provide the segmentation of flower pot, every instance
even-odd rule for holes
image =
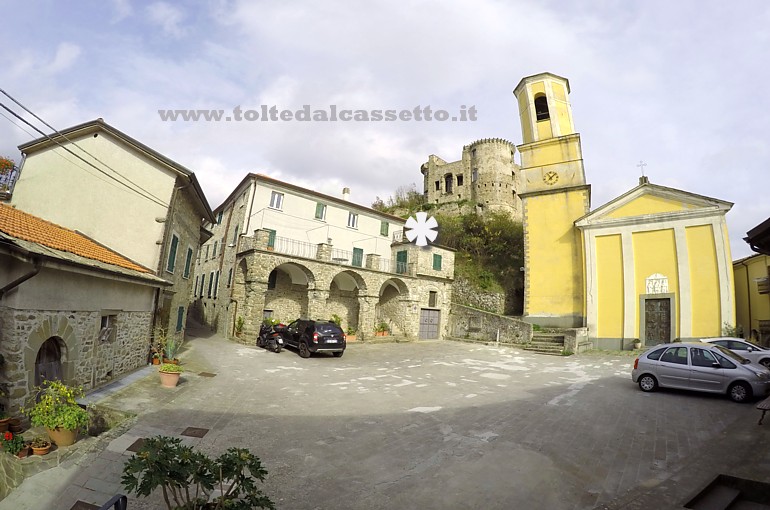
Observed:
[[[31,446],[32,454],[41,456],[46,454],[49,453],[49,452],[51,448],[51,444],[46,445],[48,446],[42,447],[37,447]]]
[[[155,365],[159,365],[160,363],[160,359],[156,357],[153,357],[152,360],[152,364]]]
[[[176,372],[172,373],[173,372],[165,372],[159,371],[162,386],[172,388],[177,386],[180,377],[180,373]]]
[[[49,437],[53,443],[60,447],[65,446],[69,446],[75,443],[77,438],[78,431],[76,430],[62,429],[57,427],[56,429],[52,429],[46,428],[47,433]]]
[[[350,335],[346,335],[346,341],[349,342],[353,342],[357,340],[357,335],[352,334]]]
[[[8,425],[8,430],[13,433],[18,433],[23,431],[23,427],[19,418],[11,418]]]
[[[171,359],[165,358],[164,356],[163,361],[163,363],[179,364],[179,360],[177,358]]]
[[[9,429],[10,418],[2,418],[4,419],[0,419],[0,433],[8,431]]]
[[[24,458],[28,456],[29,452],[29,446],[26,446],[26,445],[15,455],[19,458]]]

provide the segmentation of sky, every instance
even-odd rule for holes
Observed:
[[[770,4],[763,0],[735,2],[699,1],[423,0],[408,2],[323,0],[230,0],[175,2],[144,2],[129,0],[82,0],[76,3],[51,0],[0,1],[0,19],[5,20],[0,55],[0,87],[57,130],[99,118],[195,172],[212,208],[218,207],[248,172],[261,173],[338,197],[349,186],[352,201],[367,205],[413,183],[422,191],[420,167],[432,153],[447,161],[459,161],[463,146],[483,138],[502,138],[521,145],[521,129],[513,89],[523,77],[547,71],[569,79],[575,129],[580,133],[587,181],[592,185],[592,210],[638,185],[641,160],[651,182],[735,203],[727,217],[734,260],[752,253],[743,239],[747,231],[770,217],[770,151],[768,147]],[[261,115],[261,105],[295,111],[308,104],[311,110],[397,110],[428,106],[458,115],[463,107],[476,110],[476,121],[281,121],[243,120],[230,122],[161,120],[159,109],[220,109],[233,119],[235,107]],[[0,108],[0,155],[21,159],[17,146],[40,135]],[[49,132],[27,113],[23,118]],[[0,95],[0,102],[13,107],[8,97]]]

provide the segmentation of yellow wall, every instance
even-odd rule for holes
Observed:
[[[770,320],[770,294],[759,294],[756,279],[768,276],[768,266],[770,266],[770,257],[763,255],[757,255],[740,263],[734,264],[736,309],[737,324],[743,326],[744,337],[749,338],[753,328],[759,331],[759,320]]]
[[[551,143],[539,143],[531,150],[527,150],[526,146],[519,146],[522,159],[522,167],[526,168],[544,166],[568,161],[572,161],[581,159],[581,154],[580,141],[578,137],[566,138],[561,137],[551,139]]]
[[[720,336],[722,327],[722,318],[720,308],[720,290],[717,260],[713,229],[710,224],[686,228],[686,235],[690,276],[690,290],[692,326],[692,334],[693,338]]]
[[[529,291],[525,311],[528,315],[563,316],[583,316],[582,240],[572,222],[586,213],[587,191],[582,189],[565,192],[536,195],[525,198],[527,221],[527,279]]]
[[[522,134],[524,143],[529,143],[533,141],[533,135],[530,122],[529,98],[526,94],[520,94],[518,98],[520,117],[520,121],[522,128]]]
[[[669,293],[675,293],[675,315],[672,319],[675,337],[679,337],[679,331],[680,301],[677,290],[679,285],[678,278],[676,248],[673,228],[661,230],[642,232],[636,232],[632,234],[634,261],[634,273],[635,295],[645,294],[646,290],[646,278],[653,274],[658,273],[667,277]],[[635,336],[639,338],[639,313],[636,313]]]
[[[679,211],[696,208],[696,206],[656,196],[648,195],[644,195],[607,214],[606,217],[611,218],[617,218],[671,212]]]
[[[624,297],[623,276],[623,260],[621,234],[602,236],[596,236],[596,257],[598,288],[598,307],[597,336],[607,338],[623,338],[623,330]]]

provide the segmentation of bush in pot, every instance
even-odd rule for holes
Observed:
[[[121,483],[127,490],[146,497],[160,487],[167,509],[234,509],[246,510],[256,508],[274,509],[274,504],[256,485],[256,481],[264,481],[267,471],[262,465],[260,459],[246,449],[230,448],[216,459],[212,459],[188,445],[183,445],[180,438],[158,436],[146,439],[139,451],[125,463]],[[210,496],[216,488],[223,493],[212,498]]]
[[[161,384],[165,387],[175,387],[178,383],[180,375],[184,370],[182,366],[174,363],[164,363],[159,366],[159,372],[161,380]]]
[[[32,402],[31,407],[26,407],[21,411],[28,416],[32,425],[45,427],[53,442],[60,446],[67,446],[75,440],[78,432],[86,428],[89,421],[88,411],[77,403],[76,399],[85,396],[82,387],[71,387],[59,381],[46,381],[34,390],[30,402]],[[67,437],[57,437],[58,432],[68,431]]]

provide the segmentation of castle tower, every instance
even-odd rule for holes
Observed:
[[[521,155],[521,194],[525,240],[525,284],[524,315],[529,322],[550,327],[584,327],[585,309],[583,291],[583,254],[581,236],[573,223],[590,211],[590,186],[586,184],[579,134],[575,132],[569,98],[569,80],[550,73],[542,73],[522,79],[513,92],[517,99],[522,128],[523,144],[517,147]]]

